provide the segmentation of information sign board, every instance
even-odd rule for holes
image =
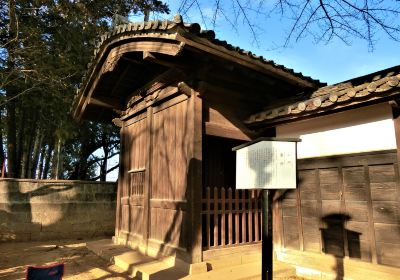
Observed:
[[[286,141],[282,140],[275,140],[279,138],[267,138],[271,140],[260,140],[243,145],[235,148],[236,152],[236,189],[296,189],[296,151],[297,139],[291,139]]]

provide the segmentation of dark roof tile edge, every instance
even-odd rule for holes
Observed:
[[[161,31],[170,30],[179,26],[183,28],[188,32],[207,39],[212,43],[216,45],[221,46],[231,51],[235,51],[240,54],[261,62],[265,63],[291,74],[299,78],[313,83],[317,86],[325,85],[325,84],[316,79],[304,75],[300,72],[296,72],[292,69],[276,63],[272,60],[267,60],[262,56],[258,56],[249,51],[245,51],[239,47],[234,46],[223,40],[216,39],[214,30],[201,30],[199,23],[184,23],[181,15],[177,15],[171,20],[160,20],[137,22],[133,22],[116,26],[112,30],[101,35],[99,40],[95,45],[92,58],[87,65],[87,68],[82,78],[82,82],[79,86],[77,93],[78,96],[85,87],[86,80],[95,66],[95,62],[102,48],[104,48],[107,42],[115,36],[128,32],[143,32],[160,30]]]
[[[400,88],[400,69],[396,72],[398,73],[392,72],[391,76],[387,75],[378,79],[374,77],[368,82],[350,88],[340,89],[340,83],[334,86],[339,88],[335,91],[328,91],[327,93],[304,100],[276,108],[260,112],[252,115],[245,121],[247,124],[268,123],[277,122],[282,119],[291,117],[300,116],[313,112],[317,112],[328,109],[333,109],[338,106],[342,106],[346,103],[351,103],[358,99],[365,98],[370,95],[372,99],[380,94],[388,92],[392,89],[396,88]],[[319,89],[315,92],[328,88],[333,86],[328,86]]]

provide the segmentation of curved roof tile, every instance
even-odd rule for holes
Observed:
[[[317,86],[326,85],[318,80],[312,78],[304,75],[300,72],[296,72],[292,69],[284,67],[283,65],[277,64],[274,61],[265,59],[263,56],[258,56],[250,52],[234,46],[223,40],[216,39],[214,30],[201,30],[199,23],[184,23],[181,15],[177,15],[171,20],[156,20],[152,21],[131,23],[115,26],[113,30],[106,33],[100,36],[100,40],[97,42],[92,59],[87,66],[87,70],[82,79],[82,83],[78,92],[82,91],[82,86],[84,85],[88,75],[90,74],[94,67],[101,49],[115,36],[125,33],[145,33],[150,31],[153,32],[158,30],[163,32],[180,27],[187,32],[203,38],[205,38],[215,45],[221,46],[227,49],[261,62],[272,66],[290,74],[296,77],[312,83]]]
[[[392,93],[394,89],[400,90],[400,66],[388,69],[372,74],[341,83],[320,88],[311,94],[309,98],[280,107],[263,111],[250,116],[246,122],[248,124],[271,124],[281,122],[289,119],[293,119],[307,115],[350,105],[357,102],[363,102],[384,97]],[[359,79],[365,79],[361,84]]]

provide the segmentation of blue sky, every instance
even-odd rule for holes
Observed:
[[[248,27],[244,22],[238,21],[238,31],[233,30],[222,15],[218,15],[215,28],[210,24],[206,25],[208,29],[215,29],[217,39],[226,40],[231,44],[253,52],[258,55],[262,55],[266,58],[274,60],[277,64],[282,64],[297,71],[329,84],[333,84],[400,64],[400,43],[390,40],[382,33],[377,32],[374,52],[369,51],[367,42],[357,39],[352,39],[350,47],[339,40],[333,40],[327,44],[323,43],[315,44],[312,37],[306,37],[297,42],[291,42],[287,48],[277,48],[276,46],[282,45],[290,28],[290,20],[283,18],[278,14],[273,13],[267,18],[263,16],[252,16],[251,21],[256,22],[259,28],[255,29],[258,35],[259,47],[254,43]],[[214,1],[206,0],[197,1],[202,7],[205,17],[212,17]],[[184,18],[185,21],[198,22],[204,29],[200,15],[193,7]],[[179,7],[183,0],[164,1],[168,3],[171,11],[170,15],[161,18],[170,18],[178,12]],[[233,0],[221,0],[222,4]],[[133,20],[142,20],[142,16]],[[159,15],[153,15],[153,17],[160,17]],[[186,1],[190,4],[193,1]]]

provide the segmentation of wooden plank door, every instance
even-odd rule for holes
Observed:
[[[120,238],[137,243],[143,240],[143,228],[144,220],[143,216],[144,208],[144,191],[146,172],[146,166],[147,156],[146,152],[147,136],[147,122],[146,113],[126,122],[124,129],[123,154],[122,158],[124,169],[122,178],[120,200],[119,234]]]

